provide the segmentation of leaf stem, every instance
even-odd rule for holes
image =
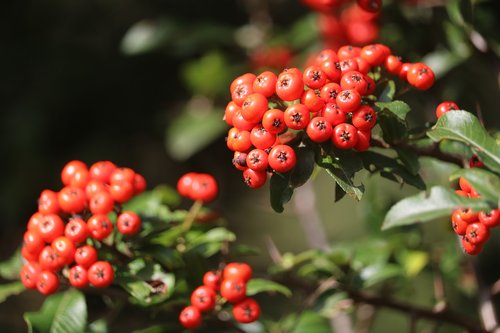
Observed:
[[[203,206],[203,202],[200,200],[196,200],[191,207],[185,219],[182,224],[182,228],[185,232],[189,230],[191,228],[192,224],[196,218],[200,211]]]

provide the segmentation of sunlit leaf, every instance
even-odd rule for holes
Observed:
[[[247,295],[250,296],[260,293],[264,292],[271,293],[279,293],[287,297],[291,297],[292,293],[290,289],[283,285],[273,281],[262,279],[256,278],[252,278],[247,284]]]
[[[444,139],[454,140],[462,142],[470,146],[473,150],[485,164],[488,167],[494,171],[500,172],[500,143],[496,141],[485,129],[474,115],[466,111],[455,111],[447,112],[439,118],[436,125],[426,133],[430,138],[436,141],[440,141]]]
[[[69,289],[68,291],[50,296],[46,298],[40,312],[31,312],[25,313],[24,318],[28,325],[28,331],[31,333],[82,333],[85,331],[87,318],[87,308],[84,295],[81,292],[74,289]]]
[[[489,210],[490,208],[484,201],[476,199],[471,199],[459,196],[451,189],[438,186],[430,188],[429,194],[425,191],[413,196],[404,199],[395,204],[388,212],[382,225],[382,229],[387,229],[398,226],[408,225],[416,223],[427,222],[442,217],[449,217],[454,210],[459,207],[469,207],[477,211],[484,210]]]

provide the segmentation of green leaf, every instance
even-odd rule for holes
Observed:
[[[384,141],[390,144],[396,144],[406,140],[408,136],[408,129],[405,120],[403,120],[393,113],[387,109],[383,109],[383,110],[377,113],[377,120],[379,125],[382,130],[382,134]]]
[[[212,102],[203,97],[199,97],[200,101],[190,103],[186,111],[182,113],[179,117],[171,121],[166,131],[166,147],[169,154],[176,160],[186,160],[204,148],[209,144],[222,135],[227,129],[227,124],[222,119],[223,109],[212,106]]]
[[[273,210],[279,213],[284,211],[283,205],[288,202],[291,198],[293,194],[293,189],[289,183],[289,174],[272,173],[273,174],[270,180],[270,200],[271,206]]]
[[[498,204],[500,197],[500,178],[495,174],[486,170],[478,168],[470,168],[468,169],[460,169],[454,172],[450,177],[450,181],[458,179],[461,177],[465,178],[472,186],[481,196],[482,198],[491,202],[494,204]]]
[[[401,264],[407,277],[413,277],[419,274],[422,270],[429,262],[429,253],[422,251],[403,251],[399,257],[398,255],[398,260]]]
[[[449,217],[454,210],[459,207],[469,207],[477,211],[484,210],[489,210],[490,208],[484,201],[476,199],[471,199],[458,196],[451,189],[439,186],[435,186],[430,189],[429,194],[424,191],[416,195],[404,199],[395,204],[388,212],[382,225],[382,229],[387,229],[398,226],[408,225],[416,223],[425,222],[442,217]]]
[[[285,296],[290,298],[293,295],[290,289],[283,285],[273,281],[262,279],[255,278],[248,281],[247,287],[247,295],[250,296],[263,292],[272,293],[280,293]]]
[[[87,317],[87,309],[84,296],[81,292],[74,289],[69,289],[68,291],[50,296],[46,298],[40,312],[31,312],[25,313],[24,318],[27,323],[29,333],[81,333],[85,332]]]
[[[102,319],[99,319],[89,324],[85,333],[108,333],[108,325],[106,320]]]
[[[439,144],[439,150],[444,153],[444,154],[453,156],[458,158],[469,159],[473,154],[470,147],[466,145],[466,144],[462,142],[444,139],[445,140],[440,141]]]
[[[4,302],[9,296],[17,295],[24,291],[25,289],[24,285],[19,281],[18,281],[6,284],[0,284],[0,303]]]
[[[389,80],[386,85],[384,89],[380,95],[378,99],[381,102],[390,102],[393,100],[396,90],[396,86],[394,81],[393,80]]]
[[[474,115],[466,111],[458,111],[446,112],[443,116],[439,118],[435,126],[427,132],[428,136],[435,141],[440,141],[444,139],[459,141],[469,145],[472,149],[485,164],[488,168],[500,174],[500,143],[495,140],[485,129]]]
[[[312,333],[310,332],[319,333],[331,333],[331,330],[329,322],[326,318],[314,312],[310,311],[305,311],[300,317],[295,327],[292,332],[295,333]]]
[[[324,157],[320,158],[318,164],[325,169],[328,174],[333,178],[340,188],[353,198],[359,201],[362,197],[364,192],[364,185],[355,185],[353,178],[353,173],[345,169],[339,160],[334,158],[331,156],[326,156]]]
[[[399,276],[403,273],[401,268],[398,265],[386,263],[377,263],[364,267],[360,273],[360,277],[363,281],[363,286],[367,288],[383,282],[391,278]]]
[[[315,164],[314,152],[311,148],[306,146],[307,147],[299,147],[295,148],[296,158],[297,156],[297,162],[290,174],[290,185],[294,188],[301,186],[310,178],[314,170]]]
[[[403,148],[397,148],[395,149],[397,153],[399,158],[403,164],[410,173],[415,176],[417,175],[420,169],[420,164],[418,155],[412,150]]]
[[[394,100],[396,101],[386,102],[376,102],[375,105],[382,110],[387,110],[389,111],[400,119],[405,121],[407,113],[411,111],[409,105],[404,102],[399,100]]]
[[[18,249],[9,259],[0,263],[0,277],[4,279],[11,280],[17,280],[19,277],[19,272],[23,265],[21,251]]]
[[[365,169],[373,173],[380,172],[381,176],[400,183],[406,183],[420,189],[425,189],[425,184],[419,175],[414,175],[407,170],[405,166],[400,164],[394,159],[385,155],[380,154],[373,151],[367,151],[359,154],[364,163]]]

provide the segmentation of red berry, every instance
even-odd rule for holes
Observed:
[[[109,183],[110,181],[111,174],[117,169],[116,165],[110,161],[100,161],[95,163],[91,166],[89,170],[90,178],[97,181],[104,183]]]
[[[352,112],[356,110],[360,105],[361,101],[361,96],[358,92],[358,91],[352,89],[348,89],[342,91],[337,95],[336,100],[337,105],[345,112]]]
[[[268,155],[264,150],[260,149],[254,149],[247,154],[246,161],[246,165],[251,169],[258,171],[264,171],[267,169],[268,165]]]
[[[261,310],[259,305],[254,299],[250,298],[245,298],[245,299],[235,304],[232,311],[235,320],[241,323],[250,323],[256,321],[260,316]]]
[[[461,177],[459,179],[459,185],[461,190],[465,192],[470,193],[472,191],[472,187],[468,181],[465,178]]]
[[[67,186],[60,190],[58,194],[58,202],[60,207],[64,212],[71,213],[78,213],[82,212],[85,208],[87,201],[86,193],[83,189],[79,187],[75,187]]]
[[[426,65],[422,63],[414,63],[409,69],[407,75],[407,79],[410,84],[416,88],[420,90],[426,90],[430,88],[434,84],[435,78],[434,73],[431,68]]]
[[[306,128],[310,120],[310,110],[302,104],[298,103],[288,106],[284,113],[284,119],[285,123],[289,128],[293,129],[298,130]]]
[[[83,267],[78,265],[74,265],[76,266],[71,267],[68,272],[68,278],[71,285],[77,288],[83,288],[88,286],[89,282],[88,275],[88,270]]]
[[[85,188],[86,198],[90,198],[95,194],[99,192],[108,191],[108,185],[98,180],[91,179],[87,184]]]
[[[268,109],[268,102],[267,98],[263,95],[259,93],[254,93],[247,96],[244,101],[241,108],[241,113],[244,119],[250,122],[258,122],[262,120],[262,116]]]
[[[61,173],[61,179],[63,184],[67,186],[68,185],[70,185],[71,180],[76,172],[80,170],[87,170],[87,168],[86,164],[82,162],[77,160],[73,160],[73,161],[68,162],[64,167]]]
[[[326,75],[322,69],[320,67],[316,66],[309,66],[304,70],[303,75],[303,81],[305,85],[312,89],[316,89],[320,88],[325,84],[327,79]]]
[[[42,270],[38,276],[37,282],[36,284],[37,290],[41,293],[45,295],[48,295],[53,293],[58,290],[59,284],[59,280],[57,276],[54,272],[46,270]]]
[[[368,85],[367,81],[365,79],[365,75],[357,71],[348,71],[342,75],[341,82],[340,80],[340,85],[343,90],[352,89],[357,91],[360,95],[364,95],[367,93]]]
[[[307,128],[306,132],[308,136],[312,141],[317,142],[325,142],[331,138],[333,132],[333,128],[331,123],[324,117],[314,117],[310,122]]]
[[[328,120],[332,126],[335,126],[339,124],[344,123],[347,121],[347,113],[339,108],[337,104],[333,103],[327,103],[321,114],[324,118]]]
[[[275,73],[269,71],[265,71],[256,77],[253,83],[253,89],[255,93],[259,93],[267,97],[271,96],[275,93],[276,85],[278,79]]]
[[[113,225],[109,218],[105,215],[101,214],[95,214],[90,217],[87,222],[88,229],[92,237],[97,240],[102,240],[108,237],[111,233],[113,229]]]
[[[28,251],[34,253],[38,253],[44,248],[45,244],[45,242],[41,235],[36,231],[34,230],[28,230],[24,233],[23,240],[23,245],[26,249]]]
[[[273,134],[277,134],[282,133],[286,129],[286,125],[284,121],[284,114],[282,110],[276,109],[270,109],[263,114],[262,121],[262,125],[269,133]]]
[[[246,283],[251,279],[253,272],[252,268],[248,264],[241,262],[232,262],[227,264],[224,268],[222,276],[224,280],[230,280],[232,279],[241,280]]]
[[[500,209],[494,209],[489,212],[480,212],[478,215],[479,221],[484,225],[489,228],[492,228],[497,226],[500,225]]]
[[[217,197],[218,193],[218,186],[217,182],[213,176],[209,174],[198,174],[193,178],[191,197],[194,200],[200,200],[206,203],[213,201]]]
[[[377,116],[375,111],[371,107],[367,105],[362,105],[353,113],[352,118],[352,124],[359,130],[364,131],[371,130],[375,125],[377,120]]]
[[[458,211],[462,220],[463,220],[468,223],[472,223],[477,221],[478,219],[478,213],[477,213],[473,211],[469,208],[465,208],[463,209],[459,209]]]
[[[141,193],[145,191],[147,184],[145,179],[141,174],[137,173],[136,173],[134,177],[133,184],[134,191],[134,195],[140,194]]]
[[[221,275],[220,271],[207,271],[203,276],[203,284],[208,287],[215,291],[219,291],[221,279]]]
[[[338,148],[343,149],[348,149],[352,148],[357,144],[358,138],[357,129],[352,125],[345,123],[341,123],[343,124],[336,125],[333,130],[332,141],[334,145]]]
[[[359,56],[360,54],[361,48],[350,45],[346,45],[339,48],[337,54],[340,61],[354,58]]]
[[[304,85],[302,75],[298,70],[287,69],[279,74],[278,79],[276,85],[276,93],[278,97],[285,101],[292,101],[300,98],[304,90]]]
[[[51,245],[53,249],[55,249],[61,259],[63,264],[70,264],[73,262],[76,249],[74,243],[68,238],[64,236],[60,236],[53,241]]]
[[[20,277],[21,281],[25,287],[29,289],[33,289],[36,288],[36,285],[39,273],[41,272],[41,269],[38,263],[34,262],[28,262],[23,265],[23,266],[20,271]]]
[[[454,231],[457,235],[465,235],[467,227],[469,224],[461,218],[460,211],[460,209],[456,209],[452,214],[451,218],[452,226],[452,227]]]
[[[141,225],[141,220],[138,215],[131,211],[125,211],[118,216],[116,224],[117,228],[122,234],[127,236],[131,236],[135,234],[140,231]]]
[[[116,184],[124,182],[131,183],[133,183],[135,175],[135,173],[131,168],[121,167],[117,168],[111,172],[109,180],[110,184]]]
[[[294,167],[296,163],[296,156],[295,152],[291,146],[285,145],[275,145],[269,153],[268,161],[271,168],[278,172],[283,173],[290,171]]]
[[[112,211],[114,206],[114,202],[113,198],[109,192],[105,191],[101,191],[92,195],[89,200],[89,207],[90,211],[94,214],[107,214]]]
[[[401,71],[401,68],[403,64],[400,57],[393,55],[389,55],[386,59],[384,65],[384,66],[388,72],[394,75],[399,75]]]
[[[435,112],[438,119],[445,113],[454,110],[458,110],[460,109],[457,104],[451,101],[443,101],[445,102],[441,102],[436,108]]]
[[[177,183],[176,187],[178,192],[181,196],[189,198],[191,197],[192,187],[193,180],[196,175],[197,174],[193,172],[189,172],[180,177]]]
[[[462,237],[461,244],[462,242],[462,246],[465,252],[470,255],[476,255],[480,253],[484,244],[480,243],[475,244],[469,241],[467,237]]]
[[[58,201],[58,197],[56,192],[49,190],[43,190],[38,200],[38,211],[43,214],[56,214],[58,213],[60,209]]]
[[[247,168],[246,161],[247,154],[245,153],[240,152],[236,151],[233,156],[232,163],[238,170],[243,171]]]
[[[473,223],[468,225],[467,227],[465,236],[468,240],[470,242],[474,244],[483,243],[489,238],[489,229],[483,224],[479,222],[475,223]]]
[[[87,225],[83,219],[79,218],[71,218],[65,227],[64,235],[69,239],[75,243],[81,243],[86,240],[90,233],[88,229]]]
[[[376,66],[384,64],[385,61],[388,55],[386,49],[380,44],[372,44],[363,47],[360,52],[360,57],[365,60],[372,66]]]
[[[120,182],[112,183],[109,188],[109,192],[113,200],[117,202],[122,203],[126,202],[132,198],[134,194],[134,190],[133,183],[131,182],[126,181],[122,181]]]
[[[270,147],[275,143],[276,139],[276,135],[271,133],[266,130],[266,128],[261,125],[257,125],[257,126],[253,128],[250,134],[250,140],[253,146],[254,146],[259,149],[266,149]]]
[[[184,308],[181,312],[179,316],[179,320],[183,327],[187,328],[188,329],[193,329],[197,328],[201,325],[202,321],[202,318],[200,310],[196,307],[191,305]]]
[[[95,287],[99,288],[103,288],[109,286],[113,282],[114,278],[114,272],[113,268],[109,262],[105,261],[97,261],[92,264],[88,270],[88,279],[91,284]]]
[[[357,151],[365,151],[370,148],[371,132],[370,130],[364,131],[358,130],[357,133],[358,138],[357,142],[354,147]]]
[[[267,172],[265,171],[258,171],[248,168],[247,169],[243,171],[243,177],[245,184],[251,188],[259,188],[263,186],[266,183],[267,179]]]
[[[341,93],[342,89],[339,84],[332,82],[331,82],[324,85],[320,92],[320,96],[325,102],[326,103],[336,103],[336,99],[339,94]]]
[[[64,267],[64,261],[60,256],[57,250],[52,247],[48,245],[42,249],[42,250],[39,255],[39,259],[38,260],[42,269],[46,270],[55,271],[59,270],[63,265]]]
[[[216,295],[215,291],[211,288],[206,286],[200,286],[193,291],[191,295],[191,304],[197,308],[202,312],[211,311],[215,307],[216,301]]]
[[[246,295],[246,283],[241,280],[232,279],[230,280],[224,280],[221,282],[220,291],[221,296],[229,302],[232,303],[236,303],[244,299]]]
[[[63,235],[65,226],[63,221],[58,215],[52,214],[42,216],[42,220],[37,225],[36,232],[42,237],[45,242],[50,243],[59,236]]]
[[[318,112],[324,107],[325,103],[323,99],[322,99],[319,91],[309,89],[309,90],[304,91],[303,95],[301,96],[300,103],[307,107],[310,111],[314,113]]]
[[[97,251],[93,246],[89,245],[84,245],[76,249],[74,259],[77,264],[85,268],[87,268],[97,261],[98,255],[97,256]]]

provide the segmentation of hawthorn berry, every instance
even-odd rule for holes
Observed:
[[[295,166],[296,162],[296,156],[295,152],[291,146],[285,145],[275,145],[269,153],[268,160],[269,166],[273,169],[278,172],[284,173],[289,171]]]
[[[215,291],[211,288],[207,286],[200,286],[193,291],[191,295],[191,304],[197,308],[202,312],[211,311],[215,307],[216,301],[216,295]]]
[[[308,108],[302,104],[298,103],[289,106],[284,112],[284,121],[287,127],[296,130],[305,129],[310,121],[310,112]]]
[[[285,101],[291,101],[296,100],[300,98],[304,90],[304,85],[302,77],[302,73],[297,69],[286,69],[278,75],[278,78],[276,84],[276,93],[278,97]]]
[[[96,262],[98,257],[97,251],[93,246],[89,245],[84,245],[76,249],[74,257],[74,261],[75,261],[77,265],[81,266],[84,268],[89,268],[92,264]]]
[[[260,149],[254,149],[248,153],[246,159],[246,163],[247,167],[256,171],[264,171],[267,169],[268,165],[268,155],[264,150]]]
[[[218,291],[220,287],[221,278],[221,274],[220,271],[209,271],[203,274],[203,284],[208,287],[214,290],[214,291]]]
[[[451,101],[445,101],[438,104],[438,105],[435,110],[436,116],[438,119],[445,113],[454,110],[458,110],[460,109],[457,104]]]
[[[407,75],[407,79],[410,84],[416,88],[420,90],[426,90],[430,88],[434,84],[435,78],[434,73],[430,67],[425,64],[421,63],[414,63],[409,69]]]
[[[483,223],[477,222],[468,225],[466,231],[465,237],[467,237],[468,241],[472,243],[473,244],[484,243],[489,237],[489,230]]]
[[[361,96],[357,90],[351,89],[345,89],[347,90],[343,90],[337,95],[336,100],[336,102],[340,109],[344,111],[345,112],[352,112],[356,110],[360,105],[361,101]]]
[[[105,261],[95,261],[88,269],[88,279],[91,284],[95,287],[99,288],[103,288],[109,286],[113,282],[114,278],[114,272],[113,268],[109,262]]]
[[[200,200],[206,203],[213,201],[217,197],[218,193],[218,186],[217,182],[213,176],[208,174],[198,174],[193,178],[191,197],[194,200]]]
[[[493,209],[492,211],[486,212],[483,211],[478,214],[478,218],[481,223],[487,227],[490,228],[496,227],[500,225],[500,209]]]
[[[41,267],[40,266],[37,262],[26,262],[23,266],[20,271],[20,277],[21,281],[26,288],[31,289],[35,289],[36,287],[38,276],[41,271]]]
[[[98,181],[102,183],[109,183],[110,181],[111,174],[117,169],[117,167],[113,162],[109,161],[99,161],[93,164],[92,164],[89,170],[90,177],[93,181],[94,180]]]
[[[251,188],[259,188],[263,186],[266,183],[267,179],[267,175],[266,171],[257,171],[250,168],[248,168],[243,171],[243,179],[246,185],[250,187]]]
[[[56,192],[49,190],[43,190],[38,200],[38,211],[43,214],[56,214],[58,213],[60,209],[58,200],[58,196]]]
[[[88,219],[87,224],[91,237],[97,240],[102,240],[106,238],[110,235],[113,230],[113,225],[110,219],[106,215],[100,214],[94,214]]]
[[[201,325],[202,321],[202,316],[200,310],[196,307],[191,305],[186,307],[185,307],[181,312],[179,316],[179,320],[182,325],[183,326],[188,329],[193,329],[197,328]]]
[[[85,241],[90,234],[86,222],[82,218],[76,217],[78,218],[73,218],[69,220],[65,227],[64,235],[69,239],[75,243],[81,243]]]
[[[331,123],[324,117],[314,117],[310,122],[306,130],[308,136],[312,141],[317,142],[325,142],[331,138],[333,132],[333,128]]]
[[[231,303],[236,303],[244,299],[246,295],[246,284],[243,280],[239,279],[231,279],[227,280],[222,280],[220,287],[220,293],[222,297]]]
[[[358,140],[358,136],[357,129],[352,125],[345,123],[341,123],[343,124],[336,125],[333,130],[332,141],[334,145],[338,148],[343,149],[348,149],[353,148],[356,144]]]
[[[85,191],[79,187],[66,186],[58,192],[58,202],[60,207],[64,212],[71,213],[78,213],[82,212],[85,208],[87,203],[87,199]]]
[[[141,226],[141,220],[138,215],[131,211],[125,211],[119,215],[116,222],[116,226],[119,232],[126,236],[131,236],[136,234],[140,230]]]
[[[235,320],[241,323],[250,323],[256,321],[260,317],[261,311],[259,304],[255,300],[251,298],[245,298],[245,299],[233,305],[232,313]]]
[[[53,294],[59,287],[59,279],[55,273],[49,270],[42,270],[39,274],[37,279],[36,286],[37,290],[41,293],[45,295]]]
[[[234,279],[241,280],[246,283],[251,279],[253,272],[251,266],[246,263],[240,262],[229,262],[224,268],[222,274],[222,278],[225,280],[229,280]]]
[[[61,179],[63,184],[67,186],[71,184],[71,180],[77,171],[83,170],[87,170],[87,165],[81,161],[77,160],[75,160],[68,162],[63,168],[61,174]]]
[[[262,125],[269,133],[273,134],[277,134],[281,133],[286,129],[286,125],[284,119],[284,112],[278,109],[268,109],[264,114],[262,118]]]
[[[275,93],[276,85],[278,78],[273,72],[269,71],[264,71],[256,77],[253,83],[253,89],[255,93],[259,93],[266,97],[270,97]]]
[[[89,282],[88,275],[88,271],[84,267],[79,265],[74,265],[76,266],[71,267],[68,272],[68,279],[71,285],[77,288],[83,288],[88,286]]]
[[[351,119],[352,123],[358,130],[365,131],[371,130],[375,126],[377,118],[376,112],[370,106],[366,105],[362,105],[354,112]]]

